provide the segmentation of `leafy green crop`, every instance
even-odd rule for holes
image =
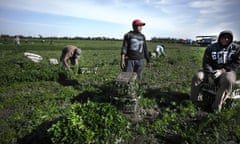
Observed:
[[[116,96],[111,92],[112,88],[113,82],[121,70],[119,65],[120,59],[120,50],[122,42],[108,40],[104,41],[94,40],[82,40],[54,39],[53,44],[43,43],[38,39],[29,39],[29,43],[21,43],[21,46],[15,48],[14,44],[5,44],[0,45],[0,85],[0,143],[61,143],[109,143],[120,142],[129,143],[138,141],[140,143],[197,143],[201,144],[214,143],[240,143],[240,134],[239,130],[240,120],[240,104],[237,99],[233,108],[225,110],[220,114],[207,113],[196,107],[188,100],[190,90],[191,78],[201,67],[203,53],[205,49],[202,47],[178,44],[174,43],[165,43],[167,57],[151,58],[152,68],[144,67],[142,85],[140,91],[141,100],[139,100],[138,111],[133,115],[123,114],[117,111],[109,96]],[[68,73],[62,70],[59,65],[52,65],[48,63],[48,58],[54,58],[59,59],[63,46],[70,44],[78,46],[83,50],[79,60],[79,66],[74,73]],[[35,63],[24,57],[23,53],[27,51],[42,55],[43,59],[40,63]],[[96,73],[76,73],[79,69],[84,68],[91,69],[97,67]],[[151,52],[158,42],[148,42],[148,47]],[[138,140],[142,137],[142,141]]]
[[[45,81],[56,81],[59,77],[58,78],[59,69],[59,65],[50,65],[47,61],[47,60],[44,61],[39,63],[35,63],[24,57],[22,52],[17,53],[13,51],[8,53],[4,52],[4,53],[8,54],[3,58],[1,59],[0,64],[1,65],[0,70],[1,70],[0,77],[1,81],[0,82],[1,85],[9,85],[16,82],[26,82]]]
[[[117,109],[109,104],[100,103],[96,103],[88,101],[88,102],[84,104],[76,103],[71,106],[71,110],[68,114],[55,124],[48,130],[53,136],[51,139],[53,143],[73,143],[77,144],[90,143],[104,143],[102,144],[108,143],[110,144],[114,142],[119,139],[123,139],[129,136],[128,131],[128,122],[126,118],[122,114],[117,111]]]

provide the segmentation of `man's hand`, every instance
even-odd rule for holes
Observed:
[[[225,70],[224,69],[221,69],[213,71],[213,72],[212,75],[213,73],[213,78],[216,79],[217,78],[225,72]]]
[[[151,65],[151,63],[147,63],[147,67],[150,68],[151,68],[152,63]]]
[[[121,60],[120,67],[121,65],[121,69],[124,69],[126,65],[125,64],[125,60]]]
[[[72,73],[74,71],[70,68],[68,71]]]

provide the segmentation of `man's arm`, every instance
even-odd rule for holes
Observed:
[[[78,66],[78,58],[75,58],[75,65]]]
[[[69,59],[68,55],[66,55],[63,60],[64,64],[66,67],[68,71],[72,71],[68,63],[68,59]]]
[[[227,64],[224,68],[228,71],[233,70],[233,71],[237,71],[237,70],[240,66],[240,49],[239,45],[234,45],[232,46],[236,47],[236,52],[233,57],[232,60],[232,61],[228,66]]]
[[[125,61],[125,54],[122,54],[121,57],[121,63],[120,67],[121,65],[121,69],[125,69],[123,68],[126,66]]]
[[[126,64],[125,63],[125,58],[127,53],[128,43],[129,42],[128,39],[128,33],[124,35],[123,44],[122,43],[121,54],[121,61],[120,65],[122,69],[124,68]]]
[[[146,60],[148,65],[150,64],[150,58],[147,46],[146,41],[144,36],[144,45],[143,43],[144,51],[144,56]]]
[[[204,53],[202,65],[204,72],[207,72],[212,73],[213,71],[213,69],[211,65],[211,61],[210,58],[211,60],[210,49],[209,47],[207,48],[206,49]]]

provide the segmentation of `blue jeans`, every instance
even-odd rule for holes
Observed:
[[[136,72],[137,74],[137,76],[140,83],[142,79],[142,73],[144,65],[144,59],[136,60],[129,60],[128,58],[127,63],[126,73],[127,72]]]

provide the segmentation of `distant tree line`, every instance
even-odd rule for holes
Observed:
[[[2,43],[8,43],[9,40],[11,40],[17,36],[21,39],[25,39],[26,43],[28,41],[26,40],[32,39],[53,40],[57,39],[70,40],[123,40],[121,39],[114,38],[104,37],[106,36],[98,37],[80,37],[82,36],[70,37],[65,36],[63,37],[58,37],[54,36],[50,37],[43,37],[42,35],[38,35],[37,37],[30,36],[16,35],[12,35],[2,34],[0,35]],[[191,39],[172,38],[170,38],[152,37],[150,40],[151,42],[164,43],[171,43],[188,44],[196,44],[196,41],[195,41]],[[236,41],[236,43],[240,44],[240,41]]]
[[[31,36],[15,35],[9,35],[3,34],[0,36],[2,40],[3,39],[9,39],[13,38],[17,36],[22,39],[56,39],[71,40],[120,40],[122,39],[113,38],[103,37],[105,36],[101,37],[82,37],[78,36],[74,37],[66,37],[68,36],[60,37],[54,36],[48,37],[44,37],[41,35],[39,35],[35,37]]]

